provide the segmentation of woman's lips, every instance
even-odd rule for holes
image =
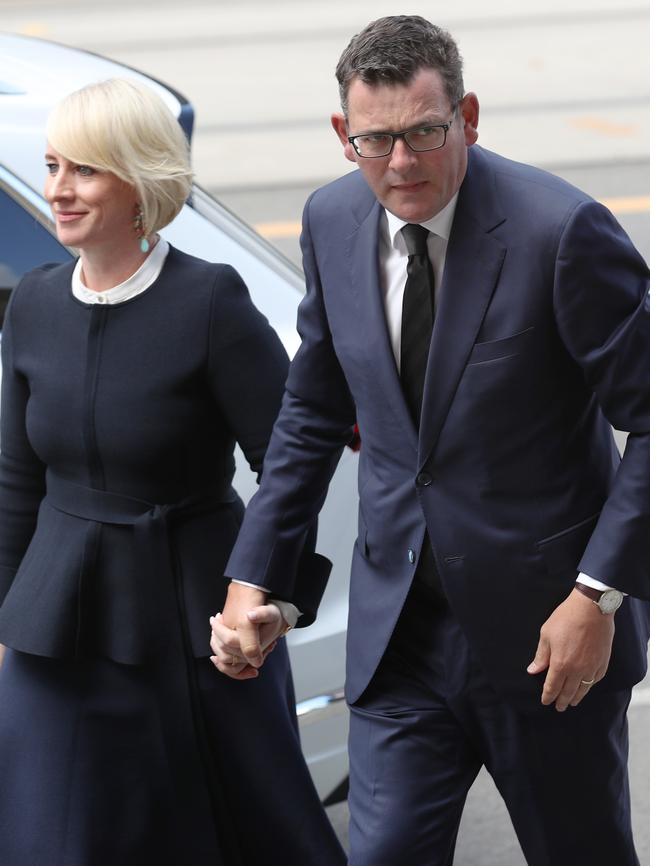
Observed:
[[[63,223],[72,222],[79,219],[84,216],[84,212],[57,212],[56,217],[58,222]]]

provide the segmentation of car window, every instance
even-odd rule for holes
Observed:
[[[71,258],[69,251],[43,226],[32,212],[27,203],[9,194],[7,189],[0,185],[0,225],[3,229],[0,233],[0,329],[2,325],[6,306],[11,291],[25,272],[45,262],[65,262]]]

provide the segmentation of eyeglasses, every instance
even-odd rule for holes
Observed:
[[[351,136],[347,139],[353,146],[358,156],[365,158],[379,158],[391,155],[396,139],[403,139],[410,149],[415,152],[424,152],[442,148],[446,142],[447,133],[453,121],[453,117],[449,122],[418,127],[394,133],[380,132]]]

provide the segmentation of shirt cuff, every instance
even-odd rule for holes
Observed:
[[[614,588],[610,586],[590,577],[584,573],[580,573],[577,578],[577,582],[579,582],[589,587],[599,590],[605,591]]]
[[[275,605],[279,609],[282,616],[290,628],[295,628],[297,622],[302,613],[293,603],[273,598],[268,601]]]
[[[231,582],[245,586],[262,591],[264,593],[269,594],[270,590],[262,586],[257,585],[252,583],[237,579],[233,578]]]
[[[273,603],[279,610],[283,618],[290,628],[295,628],[298,620],[302,613],[295,605],[290,602],[274,598],[269,600],[269,603]],[[264,587],[241,580],[233,578],[231,582],[257,589],[269,595],[270,590]]]

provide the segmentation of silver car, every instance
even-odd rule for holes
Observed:
[[[191,104],[172,89],[132,69],[88,53],[36,39],[0,33],[0,323],[9,294],[24,272],[44,262],[67,262],[74,254],[57,241],[49,210],[41,192],[44,179],[45,120],[52,105],[65,94],[88,83],[116,76],[136,79],[155,89],[168,105],[191,140],[194,116]],[[318,550],[333,560],[334,567],[316,624],[305,630],[295,630],[289,637],[303,747],[321,798],[328,804],[346,795],[347,771],[347,711],[342,697],[349,566],[356,530],[357,489],[357,456],[347,448],[334,478],[320,522]],[[281,338],[290,356],[297,350],[296,311],[303,289],[302,273],[257,234],[202,189],[194,186],[190,201],[163,234],[176,247],[211,261],[226,261],[235,267],[244,279],[258,308],[264,313]],[[240,453],[235,485],[245,501],[251,496],[256,482]]]

